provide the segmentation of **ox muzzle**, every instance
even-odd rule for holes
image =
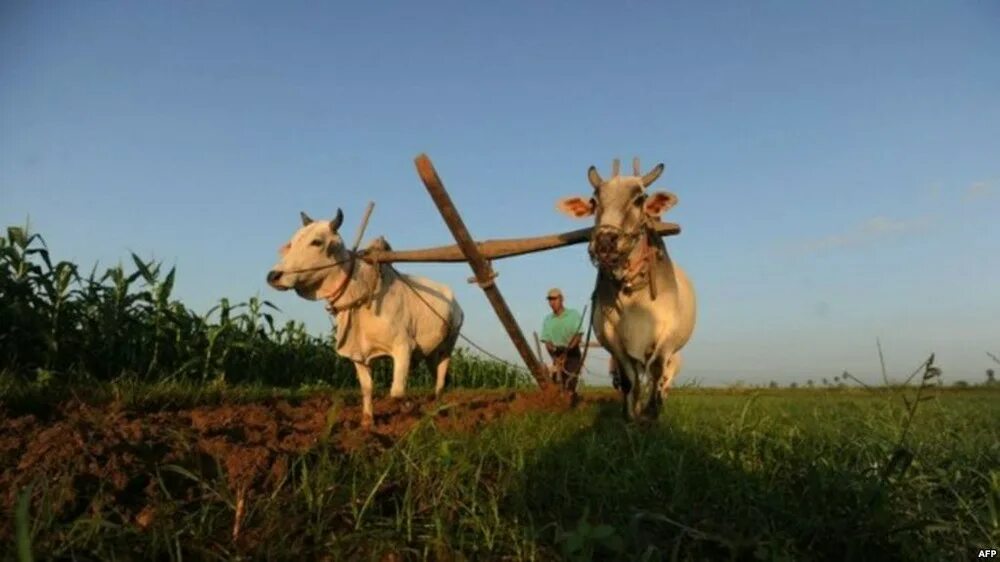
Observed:
[[[281,282],[284,277],[284,272],[279,270],[270,270],[268,273],[266,278],[268,285],[277,290],[282,291],[290,290],[291,286],[281,283]]]
[[[608,224],[598,225],[594,230],[588,249],[592,263],[597,267],[607,272],[618,273],[624,268],[640,236],[639,232],[627,233],[619,227]]]

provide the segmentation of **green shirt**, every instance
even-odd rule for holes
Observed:
[[[540,339],[544,342],[549,342],[557,346],[566,346],[581,327],[581,314],[574,309],[564,308],[561,314],[557,317],[553,312],[546,316],[544,320],[542,332]]]

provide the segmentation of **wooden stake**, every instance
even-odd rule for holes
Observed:
[[[495,276],[486,260],[479,251],[428,157],[421,153],[415,160],[418,173],[426,188],[466,258],[487,298],[497,314],[501,322],[532,375],[543,390],[550,386],[543,366],[532,352],[521,330],[494,281]]]
[[[543,353],[542,348],[539,337],[537,331],[533,331],[534,340],[537,356],[544,367],[548,371],[549,369],[548,364]]]
[[[351,251],[357,250],[367,226],[369,219],[374,207],[375,203],[371,200],[367,206],[362,222],[360,223],[358,232]]]

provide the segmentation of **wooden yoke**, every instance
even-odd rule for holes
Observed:
[[[581,229],[555,234],[526,238],[497,239],[474,243],[480,254],[487,260],[500,259],[589,242],[594,227],[589,227]],[[423,249],[398,251],[362,250],[360,257],[370,262],[413,262],[436,263],[464,262],[469,261],[459,245],[450,245]],[[680,234],[681,230],[679,224],[654,221],[652,226],[656,234],[662,237]]]

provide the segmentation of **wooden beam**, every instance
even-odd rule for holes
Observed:
[[[420,177],[465,257],[473,271],[479,284],[528,368],[542,389],[548,388],[549,382],[543,366],[532,352],[519,326],[513,316],[494,281],[495,274],[486,260],[477,247],[443,185],[430,160],[425,154],[421,154],[414,160]]]
[[[495,260],[589,242],[593,226],[563,233],[527,238],[503,239],[490,240],[474,243],[481,255],[487,260]],[[464,262],[468,260],[458,244],[423,249],[396,251],[364,250],[361,257],[370,262],[422,262],[437,263]],[[654,228],[659,236],[678,235],[681,230],[680,226],[674,223],[656,222]]]
[[[537,331],[533,331],[534,343],[537,356],[542,365],[548,370],[548,365],[543,354],[541,345],[539,337]]]

